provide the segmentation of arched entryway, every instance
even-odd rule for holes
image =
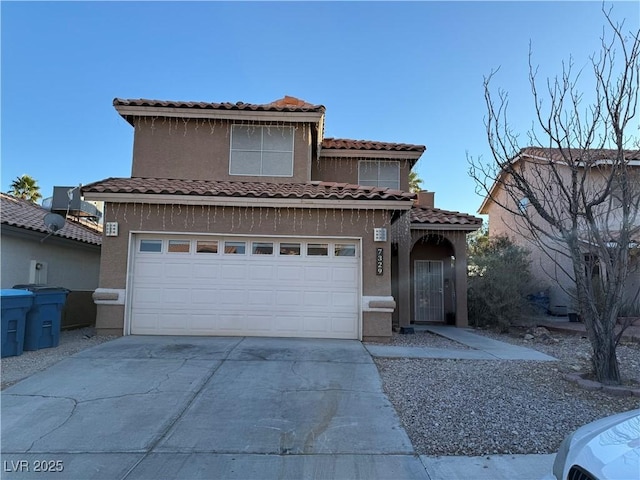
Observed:
[[[456,304],[455,271],[455,249],[453,244],[441,234],[435,233],[425,233],[413,237],[410,258],[410,277],[411,281],[410,298],[412,309],[412,323],[431,323],[435,322],[452,324],[455,322]]]

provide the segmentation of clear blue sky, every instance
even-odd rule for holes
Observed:
[[[1,2],[2,49],[2,174],[0,190],[7,191],[12,180],[25,172],[37,179],[45,197],[52,195],[52,186],[84,184],[112,176],[130,176],[133,130],[112,108],[113,97],[193,101],[267,103],[288,94],[327,107],[325,136],[421,144],[428,148],[417,167],[425,188],[436,192],[436,207],[475,214],[481,202],[468,175],[467,154],[489,156],[484,127],[483,76],[500,66],[494,85],[510,91],[513,126],[523,132],[532,124],[527,59],[530,41],[541,76],[559,73],[562,60],[572,55],[577,67],[587,67],[590,54],[597,50],[604,23],[600,2],[328,2],[324,3],[120,2]],[[639,28],[640,2],[612,2],[614,19],[626,21],[627,31]]]

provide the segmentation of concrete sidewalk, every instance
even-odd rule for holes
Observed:
[[[420,326],[419,328],[444,337],[467,346],[473,350],[459,349],[448,349],[421,347],[407,347],[372,344],[364,344],[371,355],[375,357],[394,358],[434,358],[476,360],[519,360],[542,361],[555,361],[555,358],[533,349],[514,345],[492,339],[476,334],[469,330],[450,326]]]
[[[420,457],[431,480],[534,480],[540,480],[551,475],[555,454],[539,455],[496,455],[476,457],[450,456],[441,456],[437,457],[427,456]]]

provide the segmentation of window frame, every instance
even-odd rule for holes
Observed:
[[[273,256],[276,248],[273,242],[268,241],[264,241],[258,240],[260,241],[251,241],[251,255],[264,256]],[[271,252],[265,252],[259,250],[268,245],[271,249]]]
[[[295,129],[293,126],[285,125],[278,126],[243,124],[233,124],[231,130],[229,150],[229,176],[262,177],[275,177],[290,178],[294,176]],[[232,169],[233,157],[234,152],[258,152],[260,155],[260,171],[257,173],[233,173]],[[264,153],[286,154],[291,156],[286,159],[290,161],[290,169],[288,174],[270,174],[264,173]],[[291,135],[291,150],[265,150],[264,145],[264,139],[270,129],[276,130],[277,134],[282,134],[282,129],[288,130]],[[260,136],[260,150],[245,148],[234,148],[234,132],[236,128],[255,129],[255,134]]]
[[[310,242],[306,244],[305,252],[307,257],[315,257],[313,258],[322,257],[329,257],[331,249],[330,246],[333,242],[319,243],[314,243]],[[320,252],[318,253],[311,253],[313,252]],[[321,252],[324,250],[324,253]]]
[[[137,253],[142,254],[156,254],[160,253],[161,254],[165,253],[164,248],[164,243],[163,239],[153,238],[141,238],[139,240]],[[142,244],[145,243],[148,245],[160,245],[160,250],[143,250]]]
[[[401,171],[400,162],[396,160],[358,160],[358,185],[379,187],[380,188],[388,188],[396,190],[401,190],[400,171]],[[390,187],[380,186],[381,181],[380,178],[380,167],[383,165],[394,165],[397,169],[397,187]],[[376,181],[374,182],[361,180],[361,167],[365,164],[375,164],[376,168]]]
[[[191,240],[187,239],[188,240],[182,239],[173,238],[167,240],[167,248],[166,253],[169,254],[187,255],[191,254],[192,249]],[[171,251],[172,245],[187,245],[187,251]]]
[[[247,241],[235,240],[224,240],[223,255],[247,255]],[[238,248],[241,244],[243,250],[242,252],[234,251],[227,251],[227,246],[234,248]],[[237,245],[231,245],[235,243]]]
[[[196,239],[195,244],[194,250],[194,254],[199,255],[216,255],[220,254],[220,241],[216,239],[212,240],[206,240]],[[204,244],[215,244],[215,252],[211,251],[199,251],[199,244],[203,244],[202,249],[204,246]]]

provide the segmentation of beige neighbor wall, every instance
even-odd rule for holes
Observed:
[[[507,235],[517,244],[530,250],[531,272],[536,282],[531,285],[531,294],[543,290],[548,290],[553,313],[561,313],[572,308],[568,292],[574,287],[572,262],[568,256],[566,246],[548,239],[543,240],[550,247],[545,251],[530,241],[526,226],[521,218],[505,210],[491,200],[484,213],[489,214],[489,236]],[[544,165],[531,166],[531,162],[527,163],[536,185],[550,206],[559,194],[548,187],[552,182],[548,181]],[[609,171],[606,166],[599,169],[592,170],[587,177],[587,190],[593,194],[598,194]],[[610,206],[606,203],[601,214],[602,225],[614,231],[618,229],[619,219],[615,213],[615,208],[609,216],[605,212]],[[505,203],[516,210],[517,202],[509,197],[502,187],[498,187],[495,194],[499,203]],[[558,166],[558,170],[566,186],[570,184],[571,173],[568,167]],[[544,227],[546,223],[542,221],[531,204],[527,206],[528,213],[538,224]],[[632,274],[626,291],[634,293],[635,275]]]
[[[132,177],[184,179],[194,179],[216,181],[256,181],[274,183],[303,183],[310,179],[311,142],[312,138],[310,124],[294,124],[278,123],[279,126],[291,126],[295,127],[294,142],[294,165],[293,176],[284,177],[229,175],[229,167],[231,134],[233,122],[225,120],[208,120],[164,118],[153,120],[149,117],[136,117],[135,125],[132,170]],[[277,134],[278,126],[272,124],[270,128]]]
[[[405,191],[409,191],[409,174],[411,170],[411,162],[408,160],[387,160],[379,158],[344,158],[322,157],[318,160],[313,160],[311,167],[311,179],[314,180],[332,182],[341,182],[353,184],[358,184],[358,162],[361,160],[391,162],[399,162],[400,166],[400,190]]]
[[[126,283],[130,232],[201,233],[228,235],[277,236],[324,236],[362,238],[362,296],[391,296],[391,254],[390,239],[386,242],[373,242],[373,227],[388,227],[390,211],[382,210],[364,210],[273,208],[261,208],[257,200],[255,207],[221,207],[192,205],[122,204],[108,203],[105,207],[105,222],[119,222],[119,233],[118,237],[105,237],[102,252],[100,288],[125,289]],[[97,328],[104,332],[122,335],[124,326],[124,307],[120,305],[98,305]],[[362,335],[366,338],[391,336],[391,313],[363,312]],[[384,248],[384,275],[376,275],[376,247]]]
[[[34,277],[35,283],[65,288],[71,291],[66,300],[62,315],[62,326],[67,327],[93,324],[96,319],[96,307],[91,296],[98,284],[100,263],[100,246],[87,244],[52,236],[41,242],[45,234],[31,232],[24,234],[17,232],[9,232],[3,227],[0,245],[2,288],[11,288],[16,284],[29,284],[31,261],[46,263],[46,276]]]

